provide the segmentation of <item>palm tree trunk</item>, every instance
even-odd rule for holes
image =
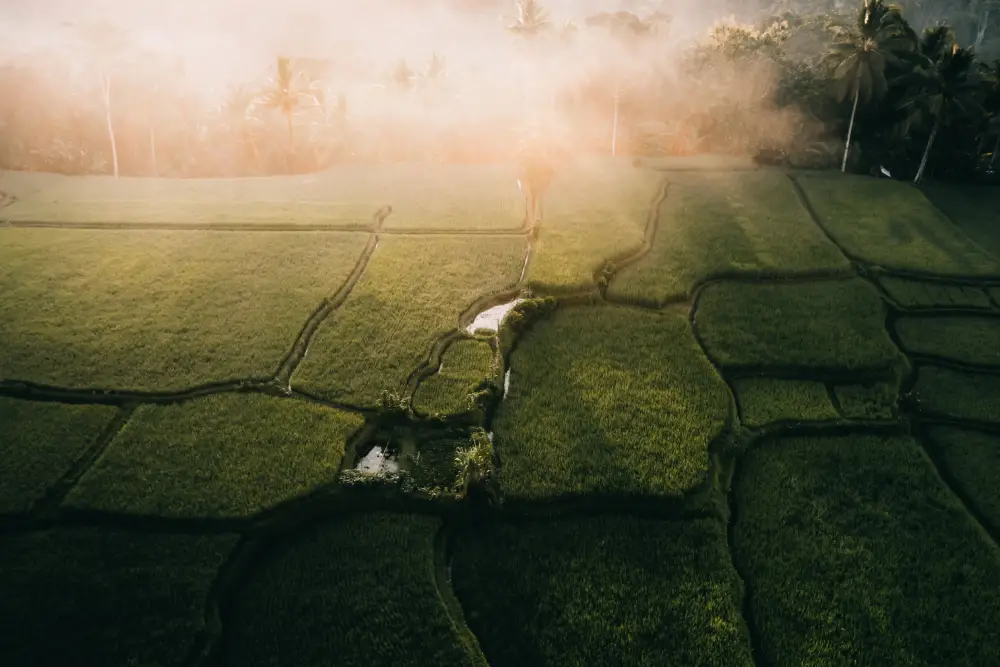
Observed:
[[[611,152],[612,157],[616,156],[617,135],[619,110],[620,86],[616,84],[614,99],[613,124]]]
[[[106,111],[106,123],[109,136],[113,160],[113,173],[116,180],[119,176],[119,167],[116,140],[112,119],[110,93],[111,82],[110,75],[105,73],[101,73],[101,80],[103,91],[105,111]]]
[[[997,156],[1000,151],[1000,135],[998,135],[992,154],[991,159],[991,168],[996,166],[997,161]]]
[[[852,135],[860,94],[861,68],[862,64],[859,64],[855,80],[855,91],[854,98],[847,136],[845,145],[845,149],[842,164],[842,173],[846,173],[846,168]]]
[[[914,179],[914,183],[918,183],[922,177],[932,146],[941,123],[941,116],[939,115],[936,119],[916,175]]]
[[[154,125],[150,124],[149,131],[149,135],[151,156],[153,175],[158,177],[158,170],[156,150],[155,131]]]

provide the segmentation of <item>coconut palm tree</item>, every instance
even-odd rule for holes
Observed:
[[[516,0],[516,6],[517,14],[513,23],[509,25],[507,29],[514,34],[523,37],[536,37],[546,32],[552,27],[547,10],[536,0]]]
[[[975,57],[972,50],[962,48],[958,45],[950,28],[942,26],[926,30],[920,41],[916,64],[912,70],[895,81],[906,88],[906,94],[901,108],[907,112],[906,129],[928,118],[933,119],[932,128],[914,179],[915,184],[921,180],[935,140],[941,127],[960,120],[978,123],[984,113],[983,104],[986,93],[983,79],[975,65]]]
[[[293,114],[304,103],[318,105],[323,104],[323,88],[295,67],[295,63],[290,58],[279,56],[277,60],[277,71],[276,76],[271,77],[265,90],[254,103],[260,107],[279,110],[286,118],[290,153],[294,153],[294,133]]]

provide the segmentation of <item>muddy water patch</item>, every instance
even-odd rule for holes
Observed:
[[[479,313],[470,325],[466,328],[466,332],[473,334],[479,330],[486,330],[497,332],[503,320],[510,311],[524,300],[523,298],[517,298],[512,301],[495,306]]]

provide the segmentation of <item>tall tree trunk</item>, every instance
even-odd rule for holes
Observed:
[[[149,134],[151,158],[153,175],[158,177],[158,169],[156,149],[155,130],[153,124],[150,124],[149,129]]]
[[[617,133],[618,129],[619,104],[620,92],[620,85],[616,84],[614,99],[613,124],[611,152],[612,157],[616,156]]]
[[[996,166],[998,153],[1000,153],[1000,135],[998,135],[992,154],[991,159],[991,168]]]
[[[101,73],[101,81],[103,92],[106,115],[106,123],[109,136],[113,160],[113,173],[116,180],[119,176],[119,167],[115,133],[112,120],[111,109],[111,101],[110,97],[111,81],[110,75],[106,73]]]
[[[941,116],[939,115],[936,119],[916,175],[914,179],[914,183],[918,183],[922,177],[925,168],[935,139],[941,123]]]
[[[288,153],[288,157],[286,161],[286,171],[289,171],[294,168],[294,153],[295,149],[294,144],[294,137],[292,117],[292,112],[286,113],[289,142]]]
[[[976,39],[972,48],[979,48],[983,41],[987,30],[990,13],[990,9],[986,9],[978,27]]]
[[[865,65],[859,62],[857,73],[855,79],[855,93],[846,141],[844,154],[842,162],[842,173],[846,173],[846,166],[848,158],[852,135],[860,94],[861,68]]]

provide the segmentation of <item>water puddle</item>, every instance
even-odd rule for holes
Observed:
[[[389,453],[388,448],[376,445],[360,460],[356,466],[356,470],[369,474],[395,473],[399,471],[399,465],[395,456]]]
[[[525,300],[521,298],[517,298],[510,302],[498,305],[484,311],[478,314],[470,325],[465,329],[469,333],[474,333],[478,330],[483,329],[497,332],[504,318],[510,310]]]

